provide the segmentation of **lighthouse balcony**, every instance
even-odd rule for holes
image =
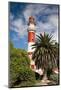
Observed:
[[[28,31],[35,31],[36,29],[34,24],[30,24],[28,27]]]

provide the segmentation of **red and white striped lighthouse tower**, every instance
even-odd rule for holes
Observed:
[[[32,59],[32,55],[34,51],[34,49],[32,49],[32,46],[35,42],[35,29],[36,31],[35,26],[35,21],[33,16],[31,16],[29,17],[28,28],[28,54],[31,61],[31,67],[34,68],[35,68],[35,64],[33,60]]]

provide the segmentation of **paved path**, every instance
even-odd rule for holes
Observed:
[[[49,85],[46,83],[38,82],[40,83],[36,83],[35,85]]]
[[[36,83],[35,85],[48,85],[49,82],[52,82],[50,80],[44,81],[40,80],[42,81]]]

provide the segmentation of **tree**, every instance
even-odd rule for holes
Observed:
[[[44,35],[40,34],[40,36],[37,35],[37,39],[34,45],[32,45],[33,47],[31,48],[35,48],[35,50],[32,57],[35,62],[36,68],[42,68],[43,71],[44,69],[44,75],[43,79],[46,80],[47,80],[47,70],[50,69],[57,67],[57,60],[56,59],[57,49],[54,43],[56,41],[52,40],[52,35],[51,35],[44,33]]]
[[[27,86],[28,85],[29,87],[29,84],[34,84],[35,76],[34,72],[30,69],[30,58],[29,60],[28,55],[26,51],[21,49],[18,49],[14,48],[12,44],[10,44],[10,55],[9,68],[9,87],[14,87],[19,85],[20,84],[19,88],[21,86]],[[27,82],[26,83],[26,84],[23,83]]]

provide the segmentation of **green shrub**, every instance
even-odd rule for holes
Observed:
[[[50,80],[52,80],[52,81],[56,83],[54,84],[59,84],[59,75],[57,74],[51,74],[50,76]]]
[[[30,68],[26,67],[21,67],[19,77],[19,81],[22,82],[18,84],[21,86],[30,86],[34,85],[35,81],[35,74]]]
[[[31,86],[34,85],[35,82],[35,73],[30,68],[22,66],[23,67],[17,68],[16,72],[15,70],[13,72],[11,72],[11,80],[10,81],[11,81],[11,84],[10,85],[11,85],[11,87],[17,86],[16,85],[20,85],[20,86]],[[12,81],[11,81],[12,80]],[[25,83],[26,82],[26,83]]]
[[[30,68],[26,67],[21,67],[20,72],[20,77],[19,75],[20,81],[33,81],[35,78],[35,74]]]
[[[18,63],[21,67],[21,65],[24,66],[22,65],[26,66],[30,66],[30,58],[29,60],[28,55],[26,51],[25,50],[17,49],[13,48],[15,49],[10,50],[10,58],[10,62],[13,62],[11,60],[14,60],[15,64],[17,61],[17,65]]]
[[[22,84],[23,87],[23,84],[21,83],[26,83],[24,82],[29,83],[30,86],[30,83],[33,84],[35,80],[35,76],[34,73],[30,68],[30,59],[29,59],[26,51],[24,50],[12,48],[10,51],[10,55],[9,68],[9,87],[13,87],[20,84]],[[28,85],[27,83],[26,85]],[[20,85],[20,86],[21,86],[22,85]]]
[[[21,82],[20,84],[13,86],[16,87],[25,87],[32,86],[36,86],[34,85],[35,83],[28,81],[23,81],[25,82]]]

